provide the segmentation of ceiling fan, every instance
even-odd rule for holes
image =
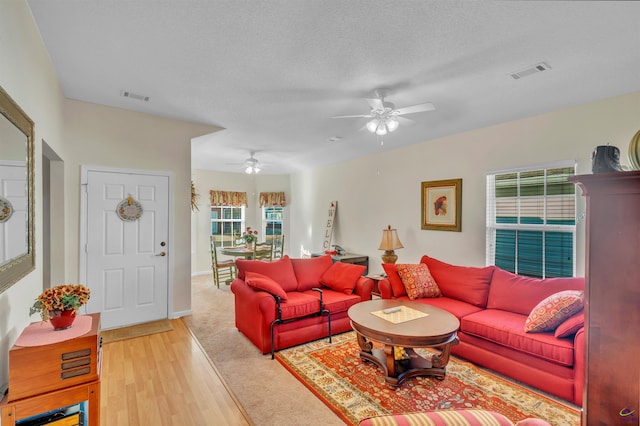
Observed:
[[[244,164],[243,166],[245,170],[245,173],[250,174],[254,174],[259,173],[262,168],[262,166],[259,162],[254,156],[255,152],[251,151],[253,152],[250,152],[250,157],[246,159]]]
[[[434,105],[429,102],[396,109],[394,104],[384,100],[389,93],[389,89],[377,89],[374,91],[376,98],[366,98],[371,108],[369,114],[358,115],[338,116],[332,118],[372,118],[366,125],[367,130],[378,135],[383,136],[390,132],[394,131],[398,128],[401,121],[410,122],[412,121],[400,116],[421,112],[425,112],[435,110]]]

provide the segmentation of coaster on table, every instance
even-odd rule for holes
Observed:
[[[370,313],[378,317],[386,320],[395,324],[397,324],[424,317],[428,316],[429,314],[404,306],[398,306],[399,309],[389,313],[385,313],[385,310],[381,310],[372,312]]]

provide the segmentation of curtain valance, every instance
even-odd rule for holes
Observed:
[[[259,202],[261,207],[265,207],[265,206],[269,207],[278,206],[283,207],[286,205],[285,192],[261,192],[259,195]]]
[[[229,206],[236,207],[247,206],[247,196],[246,192],[234,192],[230,191],[210,190],[210,204],[214,206]]]

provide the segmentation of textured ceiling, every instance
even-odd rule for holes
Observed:
[[[66,97],[84,101],[217,126],[225,129],[197,139],[192,144],[192,167],[237,172],[251,150],[264,166],[264,173],[286,173],[363,156],[440,137],[640,90],[640,2],[569,2],[317,0],[257,1],[228,0],[28,0]],[[387,99],[401,107],[432,101],[436,111],[409,115],[414,123],[384,137],[383,147],[379,137],[362,130],[365,119],[331,119],[337,115],[367,114],[370,108],[365,100],[380,86],[392,90]],[[516,81],[508,75],[544,61],[552,69]],[[147,103],[120,96],[122,89],[150,97]]]

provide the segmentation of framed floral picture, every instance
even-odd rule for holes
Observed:
[[[421,228],[429,230],[437,230],[461,232],[462,185],[462,179],[451,179],[445,180],[422,182],[421,186],[422,202],[422,219]]]

